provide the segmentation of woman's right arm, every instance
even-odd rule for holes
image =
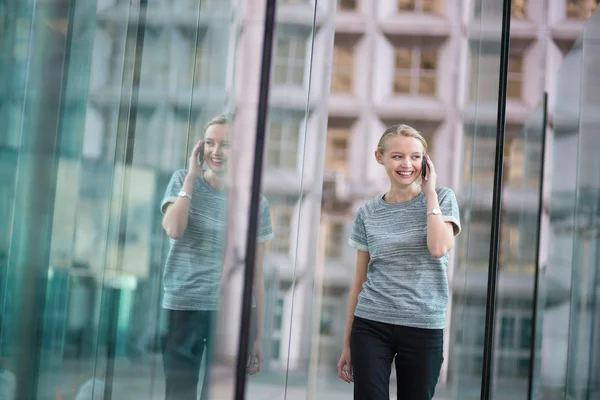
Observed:
[[[344,338],[344,348],[350,348],[350,337],[355,311],[358,301],[358,296],[362,290],[363,285],[367,278],[368,263],[370,259],[370,255],[368,252],[357,250],[357,256],[356,271],[354,280],[349,297],[348,304],[348,309],[347,320]]]
[[[175,202],[168,205],[162,221],[162,225],[169,238],[177,240],[181,238],[187,227],[190,205],[191,200],[186,197],[179,196]],[[191,196],[196,178],[192,176],[188,173],[186,176],[181,190],[187,193]]]
[[[170,238],[176,240],[182,237],[187,227],[191,198],[178,196],[176,201],[168,205],[163,218],[162,225],[165,231]],[[202,149],[203,140],[200,140],[193,149],[188,164],[188,172],[184,180],[181,190],[192,196],[194,185],[196,181],[202,174],[202,164],[197,163],[199,153]]]

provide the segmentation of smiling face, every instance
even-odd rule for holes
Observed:
[[[227,161],[229,156],[229,144],[228,140],[229,132],[229,125],[223,125],[215,124],[207,128],[204,139],[204,160],[208,167],[215,173],[221,175],[226,172]]]
[[[393,186],[407,187],[416,181],[420,176],[424,151],[423,144],[416,138],[399,135],[389,136],[385,142],[383,154],[377,149],[375,155],[378,163],[384,166]]]

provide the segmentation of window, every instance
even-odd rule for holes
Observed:
[[[512,17],[516,19],[526,19],[527,17],[527,0],[513,0],[512,7]]]
[[[338,4],[338,10],[341,11],[355,11],[357,7],[357,1],[355,0],[340,0]]]
[[[326,162],[325,167],[326,171],[337,171],[347,175],[347,164],[350,132],[346,129],[342,128],[329,128],[327,133]]]
[[[509,58],[508,73],[508,77],[507,98],[514,99],[520,99],[522,94],[523,70],[523,57],[519,55],[511,55]]]
[[[327,241],[326,246],[326,256],[329,258],[337,259],[341,258],[344,244],[345,244],[344,224],[340,222],[331,222],[329,226]]]
[[[304,84],[304,79],[307,38],[296,36],[298,37],[277,38],[275,42],[273,82],[278,85],[293,85],[300,86]]]
[[[334,48],[331,89],[333,93],[348,93],[352,92],[353,82],[353,72],[354,50],[352,46],[348,45],[340,45],[336,44]]]
[[[395,51],[394,93],[399,94],[414,94],[428,96],[434,96],[436,92],[437,54],[437,50],[430,50],[417,47],[397,47]]]
[[[399,12],[406,12],[429,13],[441,13],[441,4],[442,0],[399,0],[398,7]]]
[[[277,233],[270,245],[273,252],[289,253],[291,245],[292,221],[293,220],[294,206],[292,202],[286,199],[278,201],[271,202],[271,216],[273,227],[273,231]]]
[[[296,169],[297,165],[300,132],[302,119],[298,116],[294,115],[278,115],[271,119],[268,134],[266,148],[266,167],[271,168]]]
[[[567,19],[589,19],[594,12],[596,8],[600,2],[600,0],[568,0],[566,9]]]

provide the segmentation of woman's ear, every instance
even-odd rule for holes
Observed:
[[[382,156],[381,154],[377,149],[374,153],[376,160],[379,164],[383,165]]]

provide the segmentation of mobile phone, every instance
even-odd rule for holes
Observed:
[[[427,162],[426,157],[424,154],[422,160],[422,165],[421,174],[422,178],[426,178],[427,170]]]
[[[205,146],[204,142],[203,142],[198,153],[197,164],[201,166],[204,160],[204,152]]]

